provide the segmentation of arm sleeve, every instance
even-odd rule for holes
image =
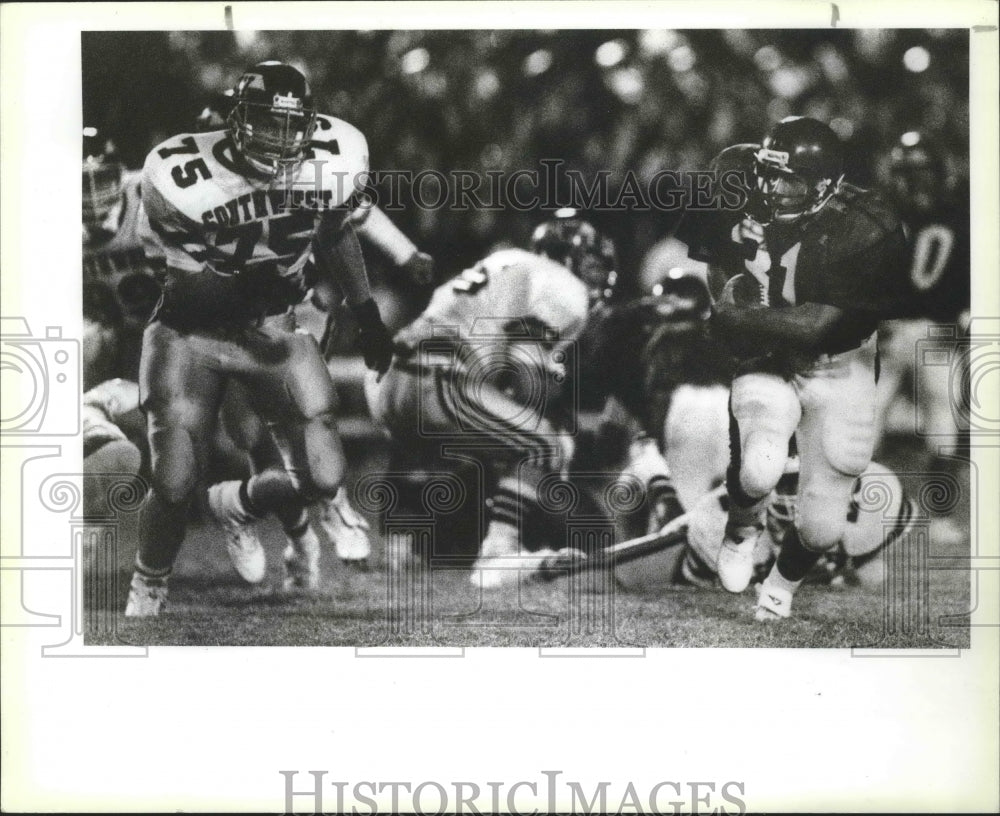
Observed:
[[[352,306],[358,305],[370,299],[371,293],[364,260],[358,238],[348,217],[341,213],[329,213],[321,216],[313,242],[313,250],[320,279],[328,275],[337,289],[342,292],[348,304]]]
[[[397,266],[405,264],[418,250],[412,241],[403,233],[398,228],[376,204],[359,206],[351,214],[350,218],[361,241],[376,248]]]

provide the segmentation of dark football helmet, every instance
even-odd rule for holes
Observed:
[[[947,192],[949,180],[946,160],[938,145],[924,133],[917,131],[910,131],[901,135],[889,153],[888,180],[889,191],[901,212],[908,215],[926,215],[940,205]]]
[[[651,301],[655,303],[657,314],[666,321],[664,325],[670,325],[673,330],[678,331],[688,330],[707,320],[710,315],[712,302],[707,283],[696,272],[677,267],[670,269],[651,289]]]
[[[103,223],[122,196],[124,167],[119,158],[113,142],[94,127],[83,127],[82,213],[83,225],[88,228],[96,228]]]
[[[843,177],[843,147],[837,135],[827,125],[808,117],[788,117],[775,126],[766,137],[755,155],[755,171],[765,223],[793,223],[817,213],[835,193]]]
[[[291,171],[304,159],[316,125],[316,115],[309,86],[304,76],[292,66],[276,61],[261,62],[244,73],[235,87],[233,96],[234,104],[227,120],[231,136],[236,148],[249,165],[263,174],[272,176]]]
[[[617,262],[615,248],[611,239],[603,235],[589,222],[580,218],[576,209],[567,208],[556,211],[554,219],[539,224],[533,232],[530,245],[531,251],[563,264],[586,284],[592,304],[610,299],[617,282]]]

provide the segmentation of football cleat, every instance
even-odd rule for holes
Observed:
[[[317,535],[310,525],[306,525],[302,533],[296,536],[288,535],[288,544],[283,555],[285,574],[283,582],[284,589],[316,589],[319,585],[319,562],[321,545]]]
[[[125,612],[125,617],[157,617],[165,607],[168,592],[167,577],[149,577],[135,571],[131,580]]]
[[[227,550],[231,561],[238,574],[248,583],[255,584],[262,582],[266,572],[266,555],[256,531],[253,517],[243,510],[239,495],[240,481],[228,481],[212,485],[208,491],[208,503],[211,512],[225,534]]]
[[[517,529],[509,523],[493,520],[490,524],[486,535],[481,545],[479,556],[473,566],[470,580],[473,585],[485,588],[493,588],[516,582],[518,577],[518,564],[520,560],[520,545]]]
[[[754,556],[759,530],[756,526],[738,527],[727,526],[725,536],[718,557],[717,571],[720,582],[727,591],[735,593],[743,592],[749,585],[754,573]]]
[[[366,563],[371,551],[371,545],[368,533],[371,525],[351,506],[345,490],[342,486],[333,497],[321,502],[321,524],[325,532],[334,545],[337,556],[344,564],[361,565]]]
[[[773,584],[766,579],[758,589],[758,598],[754,612],[755,620],[763,622],[774,621],[791,617],[793,593],[786,589]]]

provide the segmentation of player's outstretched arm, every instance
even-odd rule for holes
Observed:
[[[350,218],[361,241],[376,248],[392,262],[395,268],[401,272],[415,284],[423,286],[433,282],[433,258],[420,250],[389,218],[376,204],[357,206],[352,212]]]
[[[765,351],[790,346],[799,351],[813,351],[837,332],[841,331],[845,323],[853,322],[857,318],[846,310],[828,304],[810,303],[784,307],[742,306],[721,302],[715,309],[713,317],[713,327],[723,338],[731,340],[742,346],[757,344]]]
[[[358,345],[369,368],[384,374],[391,364],[393,355],[392,338],[381,319],[377,305],[372,297],[362,252],[356,233],[347,215],[340,213],[322,215],[316,232],[314,247],[320,280],[329,279],[328,285],[341,292],[358,321]]]

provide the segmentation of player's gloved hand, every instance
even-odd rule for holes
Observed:
[[[434,261],[432,257],[426,253],[419,251],[415,251],[412,256],[399,267],[401,272],[407,277],[407,279],[420,286],[426,286],[432,283],[434,279]]]
[[[747,260],[755,260],[758,249],[766,249],[764,231],[763,226],[750,216],[745,216],[740,223],[733,227],[733,239],[743,247],[744,255]]]
[[[381,377],[388,370],[392,362],[394,350],[392,338],[388,330],[382,321],[377,305],[373,299],[370,298],[364,302],[351,308],[358,323],[358,344],[368,368],[377,371]]]

